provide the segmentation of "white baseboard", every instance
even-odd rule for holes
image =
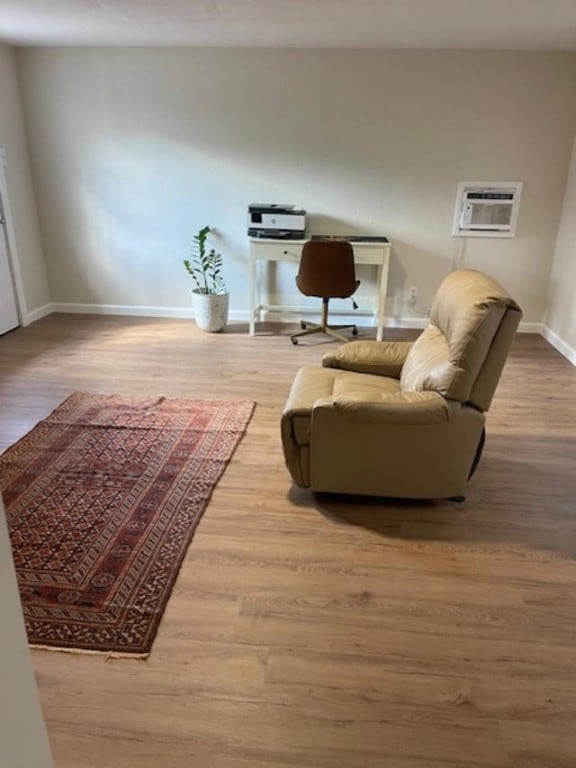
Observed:
[[[54,312],[77,314],[117,315],[142,317],[181,318],[193,318],[192,309],[188,307],[178,307],[174,308],[142,306],[69,303],[54,302],[38,308],[28,313],[24,319],[24,325],[28,325]],[[576,350],[563,341],[559,336],[542,323],[521,322],[518,331],[522,333],[534,333],[542,336],[556,349],[576,367]],[[429,321],[427,317],[418,318],[410,317],[387,317],[384,322],[384,327],[423,329]],[[350,314],[343,310],[337,310],[330,313],[336,316],[340,322],[355,324],[361,327],[375,327],[373,317],[365,314]],[[297,322],[297,316],[292,313],[269,312],[269,319],[278,322]],[[249,322],[249,310],[230,310],[229,319],[236,322]],[[301,312],[305,316],[318,317],[319,313],[304,307]]]
[[[543,329],[544,327],[542,323],[528,322],[520,322],[518,330],[519,333],[530,333],[539,335],[543,335]]]
[[[263,310],[261,314],[262,320],[281,323],[297,323],[302,318],[309,318],[311,322],[319,322],[321,313],[319,309],[307,307],[291,307],[289,311],[269,311]],[[373,311],[362,308],[352,313],[345,309],[330,309],[330,317],[342,324],[347,323],[356,325],[360,327],[376,328]],[[383,325],[389,328],[409,328],[424,329],[428,321],[428,317],[414,318],[385,317]],[[245,311],[241,319],[249,321],[249,312]]]
[[[193,318],[192,307],[166,307],[72,303],[62,303],[56,302],[29,313],[30,323],[53,312],[76,314],[96,314],[144,317]],[[300,314],[313,317],[320,317],[320,311],[307,307],[293,308],[288,312],[275,311],[262,313],[266,319],[284,323],[297,322]],[[330,314],[343,322],[351,322],[363,327],[375,326],[373,315],[365,310],[363,314],[357,313],[350,313],[346,310],[331,310]],[[384,318],[384,327],[424,329],[428,322],[428,317],[394,317]],[[545,336],[543,323],[521,322],[518,332],[527,333],[535,333]],[[230,310],[229,319],[239,322],[249,322],[249,310]]]
[[[42,306],[34,310],[27,312],[23,319],[22,319],[24,327],[45,317],[51,314],[55,311],[53,304],[49,303]]]
[[[428,317],[417,318],[413,317],[386,317],[384,320],[384,328],[393,328],[424,329],[428,323]],[[360,327],[376,327],[372,317],[331,312],[331,315],[337,317],[339,322],[347,322],[355,324]],[[527,322],[521,322],[517,332],[522,333],[530,333],[545,336],[544,331],[544,327],[542,323]],[[268,318],[280,322],[295,322],[295,316],[286,314],[275,313]],[[302,313],[304,316],[309,315],[319,317],[319,313],[306,311]],[[246,316],[238,319],[248,320],[248,313],[244,313]]]
[[[68,314],[86,314],[132,316],[137,317],[153,317],[179,319],[193,319],[193,312],[191,307],[164,307],[121,305],[114,305],[71,303],[57,303],[51,304],[53,312]],[[239,310],[230,310],[229,319],[233,321],[243,321],[248,322],[250,312]]]
[[[145,317],[183,318],[193,318],[193,313],[191,307],[159,307],[147,306],[68,303],[56,302],[51,305],[51,311],[60,313],[110,315]],[[345,314],[341,311],[335,311],[330,313],[338,317],[340,321],[369,326],[374,325],[372,317]],[[279,322],[297,322],[299,315],[291,313],[272,312],[267,319]],[[249,310],[230,310],[228,318],[232,321],[249,323]],[[320,312],[303,307],[301,313],[305,316],[319,317]]]
[[[565,342],[554,332],[543,324],[542,332],[542,336],[558,351],[572,363],[572,365],[576,366],[576,349],[573,348]]]
[[[70,303],[57,302],[52,305],[53,311],[59,313],[82,314],[114,315],[147,317],[188,318],[192,318],[192,311],[191,307],[185,308],[176,308],[145,306]]]

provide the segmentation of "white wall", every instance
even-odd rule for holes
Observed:
[[[451,264],[454,246],[451,230],[457,181],[473,179],[525,182],[516,239],[468,239],[465,244],[466,265],[486,269],[503,282],[523,306],[525,322],[543,322],[548,281],[576,121],[576,54],[555,53],[225,49],[135,49],[19,49],[18,61],[49,280],[54,301],[175,308],[189,306],[189,286],[181,264],[195,230],[206,223],[219,229],[233,311],[242,312],[248,308],[246,204],[261,201],[290,202],[308,209],[314,231],[387,233],[393,244],[387,315],[409,316],[403,295],[407,285],[419,285],[422,306],[428,303]],[[281,271],[271,289],[297,301],[292,275]]]
[[[50,300],[44,259],[39,232],[36,208],[31,179],[17,75],[15,51],[11,48],[0,45],[0,147],[6,148],[7,162],[5,172],[10,208],[12,216],[24,296],[22,309],[25,322],[35,316],[35,312],[48,304]]]
[[[576,142],[575,144],[570,169],[550,279],[548,299],[549,305],[546,318],[547,338],[566,356],[576,365]]]
[[[40,708],[34,676],[30,661],[25,630],[2,501],[0,496],[0,591],[2,606],[2,618],[0,628],[0,765],[12,768],[50,768],[52,764],[46,731]]]

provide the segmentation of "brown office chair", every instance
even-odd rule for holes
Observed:
[[[305,243],[303,247],[296,282],[298,288],[303,295],[322,298],[322,312],[320,325],[311,325],[301,320],[302,331],[291,336],[292,343],[296,345],[299,337],[317,333],[324,333],[338,340],[346,342],[348,338],[342,334],[338,333],[336,329],[351,328],[354,336],[359,332],[354,324],[338,325],[328,325],[328,307],[330,298],[351,298],[360,284],[355,275],[353,248],[349,241],[312,240]],[[357,307],[354,301],[352,306]]]

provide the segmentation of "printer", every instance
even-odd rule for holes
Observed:
[[[254,238],[289,239],[304,239],[306,228],[306,210],[296,209],[293,205],[285,204],[249,204],[248,209],[248,236]]]

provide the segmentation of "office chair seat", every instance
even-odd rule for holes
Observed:
[[[296,282],[298,288],[303,295],[322,298],[322,312],[320,324],[311,325],[306,321],[300,321],[303,330],[291,336],[292,343],[297,344],[300,337],[322,332],[335,339],[346,342],[348,338],[342,334],[338,333],[337,329],[351,328],[353,336],[358,334],[355,324],[328,325],[328,310],[330,298],[351,298],[360,284],[355,275],[353,247],[349,241],[329,241],[316,240],[306,242],[303,247]],[[352,306],[357,307],[354,301]]]

